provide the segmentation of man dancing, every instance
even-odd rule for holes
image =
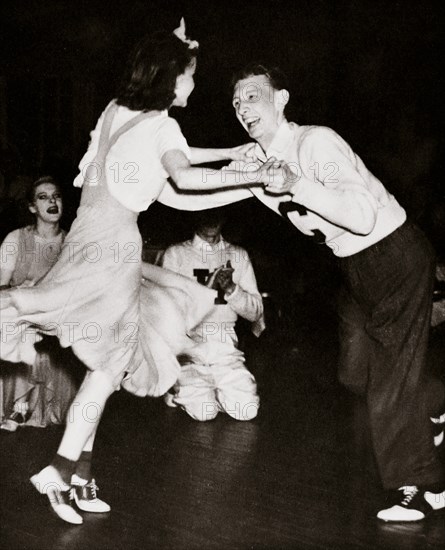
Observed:
[[[340,308],[341,361],[339,375],[342,383],[366,397],[373,446],[384,489],[399,491],[396,500],[378,514],[378,518],[387,521],[415,521],[424,518],[427,512],[445,507],[445,497],[443,471],[434,445],[433,426],[445,422],[443,385],[428,376],[426,362],[435,263],[432,247],[419,229],[407,220],[405,211],[343,139],[330,128],[300,125],[286,121],[284,110],[290,96],[280,72],[256,65],[248,67],[234,79],[233,105],[238,119],[251,138],[257,142],[255,153],[260,162],[271,156],[285,162],[295,175],[292,189],[285,203],[282,197],[270,196],[258,188],[252,191],[266,205],[288,216],[297,229],[319,241],[323,240],[338,258],[344,278],[344,286]]]
[[[287,121],[285,111],[290,95],[281,70],[250,64],[233,79],[233,106],[238,120],[256,144],[252,154],[252,164],[244,166],[246,171],[273,157],[282,163],[288,182],[286,195],[273,195],[274,186],[263,189],[253,184],[248,190],[238,189],[215,194],[207,199],[207,205],[217,206],[244,199],[253,194],[276,213],[287,217],[298,230],[331,248],[337,259],[345,281],[339,308],[340,328],[340,381],[366,400],[373,446],[383,487],[393,492],[395,500],[378,513],[378,518],[387,521],[418,521],[431,511],[445,508],[445,492],[443,469],[436,450],[433,429],[442,431],[445,424],[445,397],[443,385],[427,372],[426,359],[430,322],[435,263],[432,247],[420,230],[406,219],[406,212],[343,139],[329,127],[303,126]],[[178,200],[172,188],[166,188],[159,199],[172,207]],[[193,197],[192,210],[198,208],[197,197]]]

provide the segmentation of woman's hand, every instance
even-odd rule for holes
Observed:
[[[258,178],[264,185],[267,192],[274,194],[283,194],[291,192],[298,180],[298,176],[293,172],[290,169],[284,161],[277,161],[275,157],[270,157],[258,170]]]
[[[257,158],[255,154],[255,143],[248,143],[243,145],[231,148],[229,151],[229,158],[233,161],[240,161],[246,163],[256,162]]]

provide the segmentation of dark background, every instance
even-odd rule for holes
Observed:
[[[411,1],[309,0],[277,1],[127,1],[8,0],[1,3],[0,127],[1,147],[1,236],[21,222],[14,205],[28,179],[50,172],[61,180],[65,188],[66,226],[73,220],[79,195],[70,187],[77,165],[87,146],[89,133],[102,109],[113,96],[132,46],[143,34],[160,28],[174,29],[184,15],[189,36],[201,42],[195,89],[185,110],[172,110],[191,146],[229,146],[245,142],[246,135],[235,118],[231,105],[230,77],[235,68],[253,60],[279,65],[289,75],[291,100],[288,118],[302,124],[318,124],[333,127],[353,148],[430,235],[438,251],[442,253],[445,231],[442,181],[444,164],[443,108],[444,80],[441,59],[443,44],[444,9],[440,0]],[[270,272],[292,275],[303,270],[312,285],[322,284],[323,274],[332,262],[327,252],[315,246],[253,199],[228,208],[229,220],[225,232],[230,239],[245,245]],[[188,237],[193,217],[156,204],[139,217],[143,237],[157,247]]]

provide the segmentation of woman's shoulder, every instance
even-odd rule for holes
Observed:
[[[123,127],[126,124],[131,124],[132,120],[140,117],[134,127],[132,132],[125,132],[124,136],[130,140],[139,139],[142,133],[148,139],[156,139],[158,134],[176,134],[181,133],[179,125],[175,119],[169,116],[167,111],[153,111],[149,112],[137,111],[133,111],[124,106],[119,106],[116,115],[116,129]]]
[[[19,228],[16,229],[7,234],[3,242],[4,243],[17,243],[26,235],[31,234],[33,230],[33,226],[31,224],[30,226],[26,226]]]
[[[140,126],[141,134],[147,136],[147,141],[143,143],[146,143],[150,142],[159,144],[168,143],[176,143],[174,144],[182,143],[185,139],[179,124],[174,118],[169,116],[167,111],[162,111],[156,116],[147,118]],[[141,135],[135,134],[135,138]]]
[[[178,132],[182,133],[180,126],[176,119],[170,116],[166,110],[160,113],[158,121],[159,128],[162,128],[163,130],[170,131]]]

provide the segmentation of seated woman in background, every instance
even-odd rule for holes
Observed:
[[[43,427],[52,423],[62,423],[76,391],[77,384],[67,368],[55,364],[52,356],[57,349],[54,343],[54,338],[45,337],[38,345],[39,351],[33,365],[12,365],[10,369],[5,366],[0,370],[0,411],[1,419],[0,430],[15,431],[20,426],[30,426]],[[37,180],[31,185],[27,198],[29,211],[36,217],[34,224],[15,230],[8,234],[0,248],[0,287],[25,287],[34,286],[51,268],[58,258],[66,233],[59,225],[63,210],[62,199],[58,183],[48,175]]]

